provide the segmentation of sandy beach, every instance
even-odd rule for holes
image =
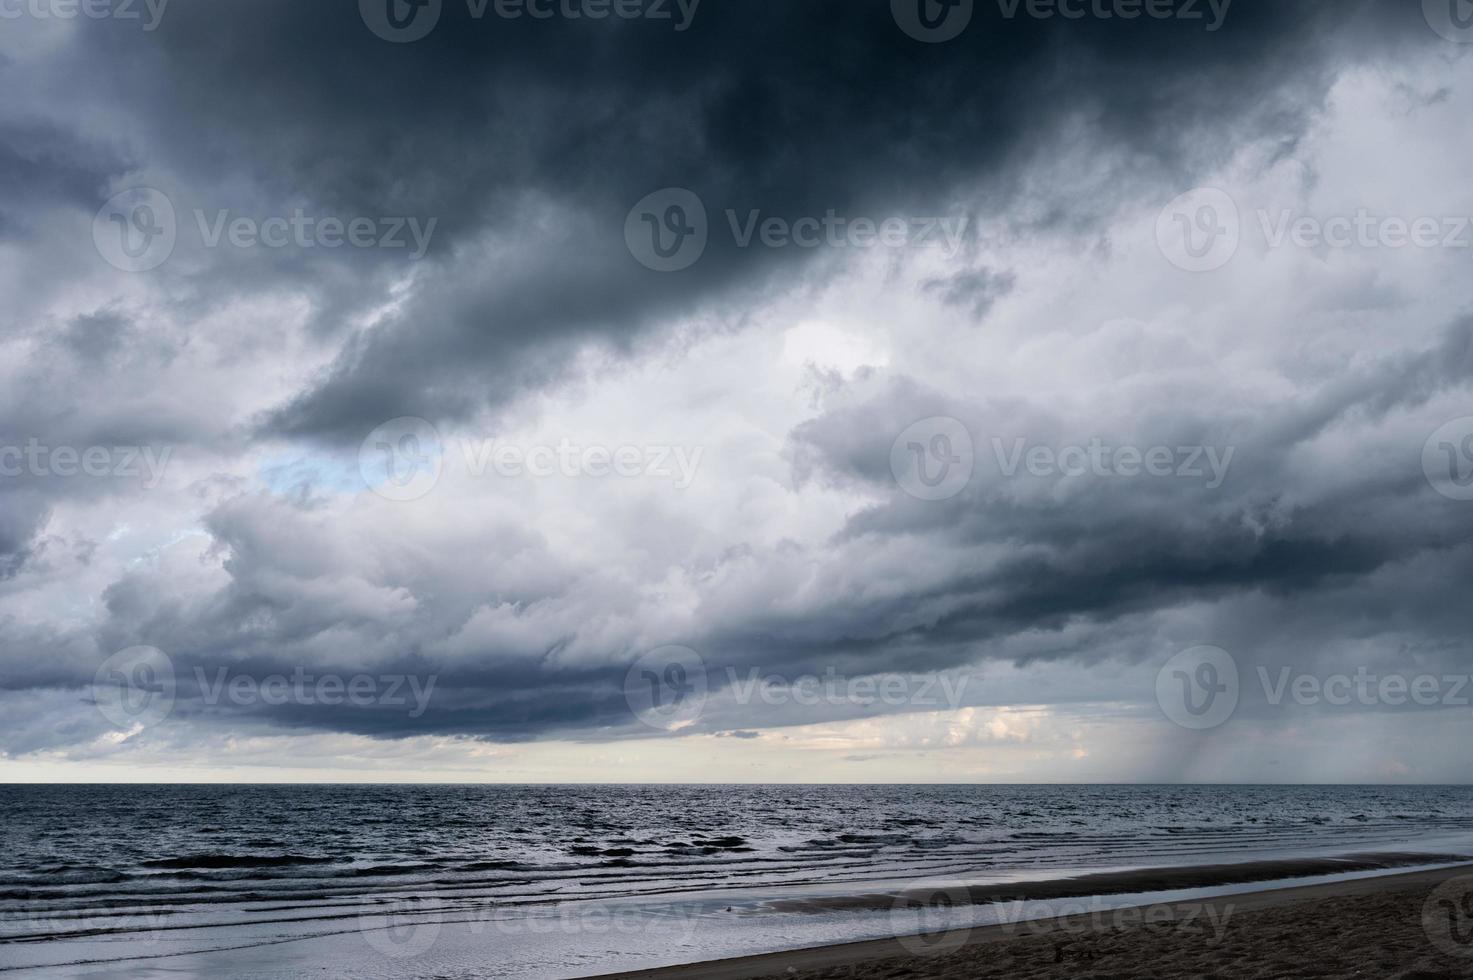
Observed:
[[[729,980],[779,976],[795,980],[862,980],[915,977],[1039,980],[1094,978],[1236,978],[1381,977],[1408,980],[1473,977],[1473,877],[1473,864],[1457,868],[1253,892],[1199,902],[1170,903],[1138,909],[972,929],[965,933],[857,943],[616,975],[641,980]]]

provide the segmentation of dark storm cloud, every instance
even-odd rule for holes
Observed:
[[[794,435],[799,478],[860,482],[893,491],[888,441],[915,419],[944,414],[964,420],[976,439],[977,475],[957,498],[937,504],[892,491],[890,501],[852,517],[842,536],[855,541],[911,537],[935,542],[936,549],[1005,547],[1013,553],[980,571],[949,577],[929,593],[907,594],[888,609],[871,605],[867,615],[894,622],[916,603],[941,603],[948,611],[917,633],[880,636],[881,645],[916,639],[943,664],[967,644],[1024,629],[1059,628],[1079,617],[1105,622],[1138,612],[1242,594],[1259,594],[1293,604],[1329,601],[1352,618],[1374,592],[1394,591],[1402,568],[1424,558],[1455,569],[1473,563],[1473,527],[1456,520],[1456,504],[1430,492],[1412,445],[1402,458],[1384,462],[1347,453],[1336,473],[1343,484],[1301,502],[1291,488],[1294,456],[1337,427],[1370,424],[1395,408],[1418,407],[1441,391],[1465,389],[1473,379],[1473,321],[1451,324],[1439,345],[1422,353],[1396,355],[1305,392],[1295,403],[1255,406],[1245,399],[1235,414],[1197,413],[1184,404],[1158,420],[1138,419],[1134,434],[1093,430],[1115,445],[1232,447],[1235,455],[1220,493],[1205,493],[1200,482],[1080,480],[1074,494],[1060,499],[1051,482],[1004,477],[999,453],[1018,435],[1037,443],[1073,444],[1080,428],[1036,405],[951,402],[906,379],[887,382],[874,394],[801,425]],[[1473,619],[1448,592],[1462,576],[1452,571],[1438,586],[1442,614],[1402,621],[1473,658],[1466,641]],[[1277,623],[1293,620],[1296,611],[1284,608]]]
[[[338,352],[320,376],[256,422],[258,435],[354,443],[393,416],[463,417],[560,380],[583,344],[625,354],[659,342],[672,319],[707,312],[737,328],[750,300],[778,287],[825,279],[834,256],[734,245],[723,211],[781,216],[1001,213],[1065,131],[1080,134],[1126,196],[1149,180],[1182,186],[1247,140],[1269,136],[1292,148],[1339,68],[1437,42],[1412,4],[1236,2],[1219,32],[1189,21],[1002,21],[986,3],[965,35],[943,46],[911,41],[882,2],[703,3],[689,31],[640,22],[473,21],[453,0],[428,39],[391,46],[368,32],[353,3],[173,3],[159,29],[146,34],[83,26],[73,82],[96,105],[128,119],[129,150],[81,151],[94,137],[56,127],[4,129],[2,235],[33,226],[35,210],[59,200],[91,212],[104,188],[146,171],[167,175],[184,230],[193,210],[438,218],[434,243],[418,265],[373,252],[212,254],[165,266],[155,279],[171,288],[152,302],[202,317],[230,298],[286,284],[314,296],[313,336]],[[1467,571],[1468,534],[1447,532],[1446,502],[1429,497],[1417,464],[1356,469],[1344,490],[1284,510],[1285,456],[1339,422],[1414,403],[1473,375],[1468,326],[1456,325],[1441,348],[1385,360],[1268,409],[1246,392],[1234,412],[1142,411],[1135,442],[1237,444],[1239,457],[1220,495],[1180,483],[1088,486],[1068,500],[982,477],[951,502],[917,502],[895,488],[888,457],[895,434],[918,417],[954,416],[977,432],[1067,437],[1070,427],[1045,404],[961,400],[877,369],[833,384],[823,413],[789,438],[796,482],[856,486],[881,496],[820,551],[733,545],[692,578],[748,588],[700,593],[692,636],[720,687],[722,668],[781,668],[785,673],[945,669],[1005,650],[1010,633],[1146,615],[1187,602],[1247,596],[1274,604],[1281,624],[1328,623],[1391,596],[1426,595],[1425,580],[1377,578],[1420,559]],[[202,526],[224,559],[220,585],[192,593],[145,560],[103,589],[98,625],[37,630],[1,622],[7,690],[85,686],[101,652],[147,643],[169,652],[182,681],[178,719],[245,721],[388,737],[439,732],[525,739],[552,731],[627,734],[634,730],[621,686],[639,647],[610,640],[602,658],[576,654],[586,613],[638,609],[644,585],[563,560],[529,520],[451,530],[434,539],[331,516],[309,490],[289,499],[243,495],[209,509]],[[118,396],[119,377],[143,386],[190,343],[109,306],[48,327],[28,385],[5,402],[14,431],[59,433],[78,443],[167,441],[197,447],[231,440],[186,410]],[[202,703],[196,677],[286,675],[308,663],[316,673],[435,676],[436,692],[423,715],[316,704]],[[624,218],[634,201],[665,185],[695,189],[710,213],[712,244],[692,268],[665,275],[642,268],[624,247]],[[24,481],[0,487],[0,577],[13,574],[36,548],[50,505],[82,490]],[[1013,284],[1005,273],[966,272],[921,286],[980,318]],[[457,640],[488,603],[560,623],[521,642]],[[1085,232],[1119,203],[1057,187],[1054,204],[1029,222]],[[825,587],[780,604],[758,586],[814,570]],[[403,303],[371,327],[355,322],[408,277]],[[1466,632],[1466,616],[1443,609],[1425,627],[1434,640]],[[1061,640],[1058,655],[1094,656]],[[57,738],[86,740],[85,725]]]
[[[4,339],[30,347],[25,372],[0,392],[0,574],[16,572],[26,560],[39,554],[46,523],[56,505],[75,500],[120,499],[156,485],[177,446],[216,441],[195,409],[158,399],[152,379],[175,357],[178,348],[166,337],[139,327],[125,314],[106,308],[59,323],[47,323],[31,329],[11,328]]]
[[[1060,637],[1047,656],[1095,660],[1121,652],[1110,627],[1197,602],[1221,609],[1213,638],[1235,643],[1248,664],[1304,663],[1332,654],[1335,642],[1378,636],[1442,663],[1472,662],[1473,612],[1451,600],[1473,566],[1473,527],[1451,520],[1456,504],[1431,493],[1412,454],[1388,462],[1345,458],[1339,488],[1297,499],[1292,456],[1329,431],[1466,386],[1473,376],[1466,354],[1473,324],[1460,320],[1426,352],[1386,356],[1348,381],[1332,381],[1302,394],[1298,405],[1243,406],[1228,418],[1180,410],[1129,437],[1171,445],[1230,437],[1238,453],[1231,476],[1211,494],[1192,481],[1081,481],[1064,497],[1057,482],[1004,479],[987,460],[986,434],[1026,433],[1033,439],[1070,436],[1068,425],[1041,406],[955,402],[905,379],[860,375],[827,412],[792,433],[801,478],[869,484],[886,501],[855,515],[826,551],[731,549],[706,574],[717,580],[782,576],[787,563],[816,566],[830,589],[782,608],[713,591],[703,596],[698,635],[679,638],[700,650],[716,694],[752,669],[786,676],[941,671],[1007,652],[1009,639],[1025,632]],[[418,542],[434,557],[375,575],[351,532],[339,536],[300,502],[240,499],[211,517],[213,537],[228,554],[229,585],[196,608],[179,604],[149,571],[133,575],[109,588],[106,649],[147,642],[173,652],[181,680],[179,718],[218,719],[393,737],[419,733],[471,734],[513,741],[553,732],[609,737],[636,734],[623,693],[628,664],[643,651],[631,648],[592,662],[563,657],[581,625],[569,619],[564,638],[527,651],[487,644],[458,656],[442,643],[446,626],[460,626],[489,600],[528,609],[586,586],[575,573],[549,562],[531,582],[486,583],[478,556],[536,553],[545,546],[536,533],[507,526],[450,554]],[[417,717],[397,707],[199,703],[201,677],[288,675],[304,663],[316,672],[402,673],[435,680],[435,694]],[[890,440],[908,421],[943,411],[965,419],[978,437],[978,477],[951,502],[918,501],[901,492],[888,468]],[[732,729],[736,723],[801,724],[813,716],[749,705],[744,710],[713,709],[697,731]],[[50,658],[37,683],[60,683],[69,669]],[[1129,656],[1155,649],[1139,632],[1123,642]],[[354,576],[372,579],[375,597],[364,603]],[[402,590],[416,597],[398,613],[385,612]],[[636,598],[616,591],[598,597],[615,608]],[[1083,644],[1065,631],[1079,623],[1091,624]],[[890,547],[908,547],[900,559],[882,557]]]
[[[264,422],[266,430],[356,440],[376,424],[399,415],[462,416],[559,377],[577,346],[594,342],[618,352],[670,317],[737,305],[745,292],[799,276],[813,253],[735,246],[724,210],[786,217],[942,214],[980,201],[1001,210],[1033,154],[1050,150],[1058,122],[1082,120],[1103,160],[1119,153],[1132,174],[1176,173],[1229,152],[1241,127],[1294,137],[1302,114],[1316,103],[1333,62],[1430,34],[1416,12],[1387,4],[1237,3],[1217,32],[1190,20],[1008,20],[984,2],[964,35],[942,46],[917,43],[898,29],[887,2],[705,3],[684,32],[656,22],[474,19],[463,2],[447,2],[435,31],[415,44],[388,44],[366,29],[353,3],[178,3],[154,33],[89,30],[83,72],[132,118],[149,161],[180,175],[182,205],[276,212],[297,201],[321,213],[437,217],[432,255],[401,311],[350,339],[324,377]],[[634,263],[623,242],[624,217],[644,194],[672,184],[698,192],[710,215],[711,241],[701,261],[677,274],[657,274]],[[382,295],[385,267],[372,256],[338,256],[359,263],[361,276],[334,283],[318,328],[337,332],[368,295]],[[218,269],[219,289],[246,289],[259,275],[291,275],[290,263],[255,256]],[[314,274],[331,277],[314,255]]]
[[[970,309],[972,313],[979,321],[983,319],[997,299],[1011,290],[1015,280],[1011,273],[997,273],[984,269],[959,273],[949,277],[928,280],[921,284],[922,290],[939,293],[946,304]]]
[[[0,122],[0,206],[0,238],[26,239],[37,233],[29,212],[39,204],[61,204],[94,210],[99,202],[98,194],[109,176],[125,168],[126,164],[111,151],[67,130],[65,125],[52,120],[29,119]]]
[[[35,541],[44,526],[49,509],[41,495],[34,492],[10,491],[0,495],[0,553],[0,578],[8,578],[16,573],[33,552]]]

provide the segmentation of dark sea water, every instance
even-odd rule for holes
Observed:
[[[1357,855],[1450,855],[1473,854],[1473,787],[738,786],[3,786],[0,793],[0,971],[18,975],[294,976],[308,969],[363,976],[575,976],[887,933],[884,915],[784,913],[785,900],[884,892],[922,883],[1048,881],[1088,872]]]

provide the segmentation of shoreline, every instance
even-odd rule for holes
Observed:
[[[978,958],[1006,961],[1021,959],[1027,945],[1047,946],[1043,958],[1059,966],[1059,972],[1026,973],[1030,976],[1076,976],[1081,962],[1100,958],[1092,947],[1111,947],[1109,953],[1118,959],[1132,947],[1143,953],[1147,930],[1158,939],[1161,927],[1181,922],[1180,910],[1190,905],[1205,921],[1220,922],[1238,930],[1240,943],[1251,947],[1262,941],[1259,918],[1272,915],[1278,942],[1264,947],[1265,958],[1293,952],[1285,943],[1311,950],[1326,945],[1323,917],[1327,906],[1348,906],[1335,914],[1355,926],[1370,945],[1397,946],[1397,956],[1409,958],[1422,946],[1420,959],[1437,961],[1432,971],[1404,963],[1409,978],[1473,977],[1473,941],[1463,955],[1448,955],[1421,927],[1422,907],[1437,886],[1468,875],[1473,890],[1473,861],[1435,869],[1377,875],[1304,885],[1284,884],[1197,900],[1124,905],[1109,911],[1119,921],[1150,910],[1158,914],[1104,928],[1088,913],[972,927],[964,930],[818,946],[628,972],[600,974],[585,980],[744,980],[768,977],[846,976],[860,980],[900,975],[980,977]],[[1145,957],[1152,971],[1141,976],[1175,977],[1169,962],[1151,954]],[[1399,925],[1396,943],[1377,937],[1377,924],[1386,932]],[[1415,917],[1420,935],[1408,935],[1405,919]],[[1345,951],[1344,936],[1327,937]],[[1202,954],[1208,944],[1198,937],[1195,951]],[[1009,961],[1007,969],[1014,972],[1021,964]],[[1371,921],[1360,917],[1361,912],[1374,912]]]
[[[1260,859],[1250,861],[1093,871],[1057,878],[1027,879],[986,884],[926,886],[903,885],[897,889],[850,894],[773,899],[766,906],[779,912],[873,911],[893,908],[898,900],[926,903],[941,890],[958,905],[986,906],[1017,902],[1102,898],[1259,884],[1286,887],[1293,880],[1331,875],[1420,869],[1473,863],[1473,857],[1465,853],[1421,852],[1407,851]]]

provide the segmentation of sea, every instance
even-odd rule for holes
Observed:
[[[1077,910],[1051,898],[1048,883],[1075,882],[1057,893],[1078,906],[1080,877],[1100,882],[1100,904],[1139,902],[1129,872],[1194,868],[1188,886],[1146,896],[1180,899],[1263,887],[1262,881],[1302,883],[1473,861],[1473,787],[1318,786],[875,785],[0,785],[0,975],[23,977],[580,977],[855,940],[953,929]],[[956,895],[958,887],[996,889],[999,901],[915,902],[916,894]]]

